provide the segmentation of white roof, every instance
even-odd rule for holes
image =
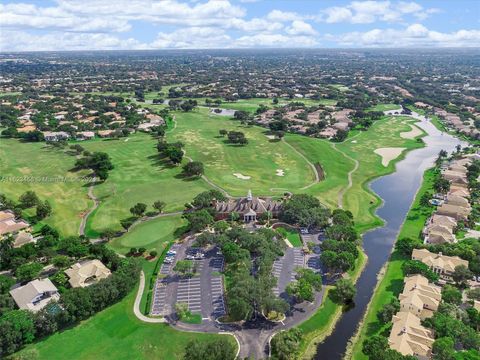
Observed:
[[[23,286],[14,289],[9,292],[20,309],[24,309],[28,310],[37,311],[44,307],[46,305],[53,299],[59,300],[58,290],[48,278],[46,279],[37,279],[30,282]],[[45,295],[45,299],[37,299],[43,295]],[[35,300],[41,300],[34,304],[33,301]]]

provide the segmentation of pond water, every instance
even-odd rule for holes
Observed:
[[[397,164],[395,173],[374,180],[371,184],[371,189],[383,199],[384,203],[376,212],[378,216],[385,220],[385,226],[375,229],[363,235],[363,246],[368,257],[367,265],[357,282],[357,293],[354,300],[355,306],[342,315],[333,332],[324,342],[318,345],[315,359],[324,359],[333,360],[342,358],[349,340],[354,334],[370,300],[377,281],[377,275],[387,260],[390,254],[398,233],[417,191],[421,184],[424,171],[433,166],[435,160],[441,149],[452,152],[458,144],[466,147],[467,144],[448,134],[440,131],[424,117],[414,112],[411,116],[420,121],[415,123],[429,134],[423,138],[426,147],[409,152],[404,159]]]

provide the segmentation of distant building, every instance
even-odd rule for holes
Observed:
[[[34,243],[35,241],[32,234],[28,232],[22,231],[21,231],[15,236],[14,237],[14,241],[13,246],[14,248],[18,248],[29,243]]]
[[[110,270],[99,260],[95,259],[79,263],[77,263],[71,266],[69,269],[65,270],[65,274],[69,277],[69,282],[72,287],[86,287],[101,280],[106,278],[111,275]]]
[[[90,140],[95,138],[95,133],[92,131],[83,131],[81,132],[77,132],[75,137],[76,137],[77,140]]]
[[[277,217],[282,207],[282,203],[278,201],[275,201],[270,198],[263,198],[253,197],[251,191],[248,191],[247,197],[243,197],[238,199],[231,199],[224,202],[216,202],[214,206],[217,213],[217,219],[224,219],[229,217],[231,213],[238,213],[245,222],[255,222],[261,214],[268,212],[272,213],[272,217]]]
[[[53,300],[59,300],[60,296],[57,289],[49,279],[45,279],[32,281],[23,286],[14,289],[9,292],[20,309],[29,310],[35,312],[40,310]]]
[[[70,136],[68,133],[61,131],[57,132],[46,131],[42,132],[46,141],[50,141],[54,142],[62,140],[67,140],[71,137]]]

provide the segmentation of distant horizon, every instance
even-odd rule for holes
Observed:
[[[480,47],[480,2],[469,0],[444,1],[424,0],[327,0],[323,1],[293,0],[278,1],[264,0],[116,0],[114,7],[109,0],[4,0],[0,6],[0,48],[2,53],[48,51],[167,50],[243,49],[272,49],[287,48],[304,49],[421,48],[461,48]]]

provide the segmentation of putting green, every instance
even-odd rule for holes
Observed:
[[[243,126],[237,121],[231,120],[227,117],[209,114],[207,109],[202,109],[189,113],[176,113],[177,128],[168,135],[170,141],[174,140],[183,142],[188,156],[194,160],[203,162],[205,167],[205,175],[213,182],[235,196],[245,195],[250,188],[255,195],[278,195],[285,191],[298,192],[304,187],[315,181],[314,171],[304,159],[286,144],[280,141],[272,141],[265,134],[265,129],[253,126]],[[226,138],[219,136],[219,129],[231,131],[240,131],[244,133],[249,142],[246,146],[231,145],[226,142]],[[283,176],[278,175],[277,170],[283,170]]]
[[[160,254],[168,242],[174,240],[175,236],[175,230],[185,225],[187,220],[182,219],[180,215],[175,216],[161,217],[141,223],[131,229],[124,235],[118,238],[113,239],[109,244],[113,249],[122,254],[126,254],[133,247],[143,247],[147,249],[147,251],[155,250]]]
[[[0,141],[0,172],[2,179],[0,186],[0,192],[16,201],[21,194],[28,190],[35,191],[41,200],[48,200],[52,206],[52,215],[42,221],[56,228],[63,235],[73,235],[77,234],[82,215],[92,204],[87,195],[86,183],[79,178],[89,173],[84,171],[80,172],[69,172],[76,160],[74,156],[68,155],[62,150],[54,149],[45,145],[45,143],[24,143],[14,139],[2,139]]]
[[[160,160],[155,146],[157,141],[147,134],[137,133],[126,139],[82,142],[82,146],[91,151],[101,151],[109,154],[115,167],[111,172],[106,182],[95,186],[94,193],[101,203],[97,210],[90,216],[87,226],[89,236],[96,231],[101,231],[108,228],[120,229],[120,220],[131,215],[129,210],[134,204],[141,202],[148,205],[147,211],[151,211],[153,202],[160,200],[166,203],[165,212],[182,210],[185,203],[190,201],[199,193],[211,188],[203,179],[193,180],[185,180],[179,177],[182,170],[180,166],[174,166]]]

